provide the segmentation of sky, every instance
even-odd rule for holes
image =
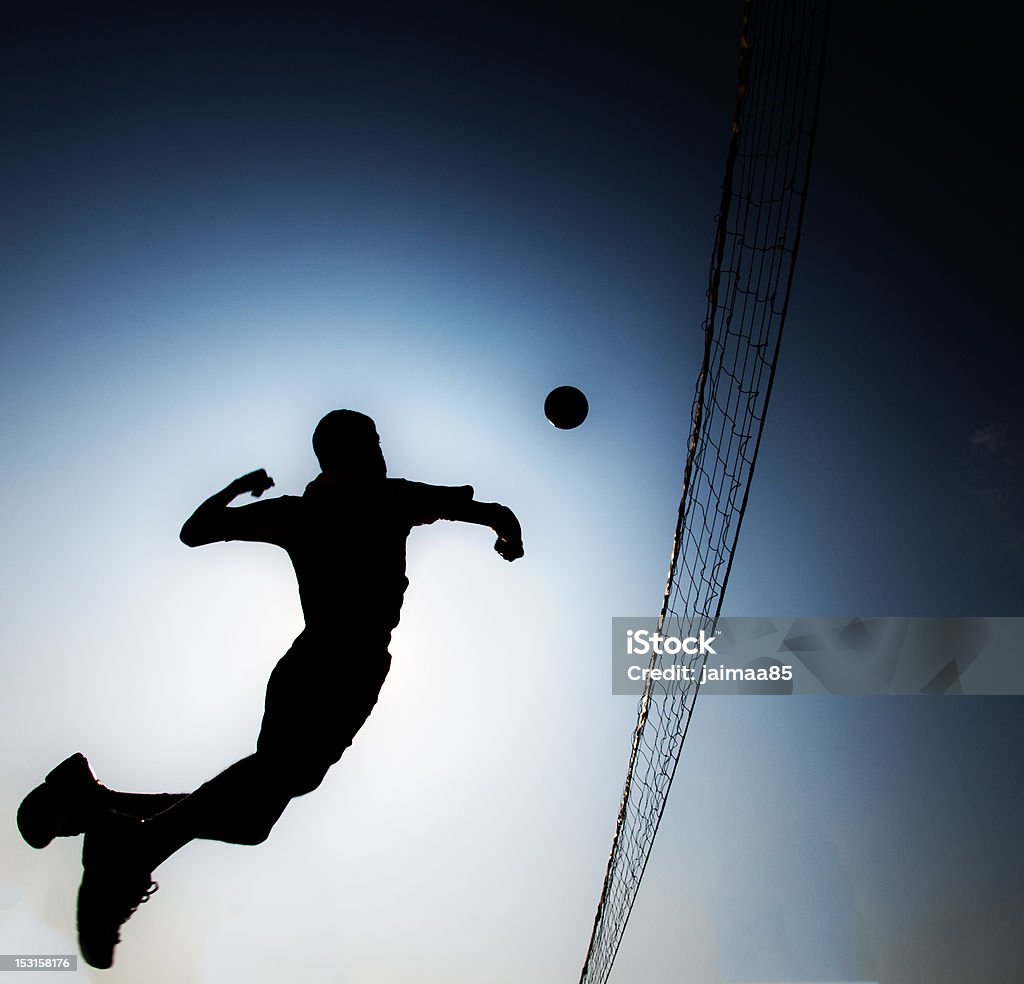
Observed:
[[[0,953],[73,953],[80,843],[69,839],[32,852],[12,823],[18,802],[56,762],[81,749],[108,786],[146,791],[192,789],[253,747],[268,672],[303,626],[287,556],[265,545],[232,543],[187,550],[176,533],[198,503],[241,473],[265,466],[283,493],[297,494],[317,472],[308,437],[323,412],[344,405],[375,417],[391,474],[438,484],[473,484],[479,499],[510,504],[523,520],[526,557],[506,565],[483,530],[440,523],[412,534],[404,618],[392,641],[393,670],[371,719],[318,791],[295,802],[258,849],[196,842],[159,868],[160,892],[127,923],[112,972],[78,971],[78,979],[188,984],[242,981],[574,981],[583,962],[613,829],[637,705],[608,688],[610,618],[658,613],[674,523],[734,90],[740,4],[522,5],[496,11],[469,4],[285,5],[92,5],[23,1],[2,4],[0,316],[3,586],[0,823]],[[777,381],[725,605],[729,615],[1021,615],[1024,545],[1016,271],[1020,212],[1010,123],[1019,115],[1006,45],[1019,15],[1004,3],[978,17],[925,4],[835,3],[811,197]],[[611,980],[668,984],[809,981],[938,984],[1008,982],[1023,962],[1024,870],[1015,838],[1021,809],[1021,698],[717,697],[699,701],[668,808]],[[586,391],[592,412],[581,429],[560,433],[543,420],[544,394],[565,383]]]

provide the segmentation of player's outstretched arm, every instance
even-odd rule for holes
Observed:
[[[449,518],[490,527],[498,537],[493,547],[499,555],[511,562],[523,556],[524,552],[521,527],[517,517],[508,507],[497,503],[486,503],[470,500],[463,505]]]
[[[194,547],[225,539],[226,515],[229,505],[237,496],[247,492],[257,498],[275,484],[264,469],[258,469],[236,479],[223,489],[204,501],[187,520],[181,529],[180,540],[188,546]]]

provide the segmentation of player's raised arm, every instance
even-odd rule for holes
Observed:
[[[237,496],[247,492],[257,498],[275,484],[264,469],[258,469],[236,479],[227,486],[204,501],[185,522],[180,533],[180,540],[188,546],[194,547],[229,538],[231,534],[229,523],[229,505]]]

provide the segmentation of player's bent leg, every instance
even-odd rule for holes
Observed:
[[[106,968],[112,966],[115,948],[120,941],[120,928],[142,903],[148,900],[157,887],[151,872],[170,855],[193,839],[200,838],[253,845],[264,841],[292,797],[310,782],[320,783],[309,771],[298,786],[292,781],[293,773],[268,756],[256,754],[241,760],[147,823],[107,810],[101,811],[87,832],[83,853],[83,876],[78,897],[78,928],[80,949],[85,960],[93,967]],[[328,762],[320,771],[320,778],[327,772]]]
[[[391,658],[385,647],[389,637],[345,640],[352,650],[347,659],[337,652],[337,640],[324,638],[306,630],[275,667],[268,683],[263,719],[256,752],[272,764],[293,796],[308,793],[319,786],[330,766],[340,759],[372,712],[390,668]]]
[[[145,823],[106,811],[103,820],[88,832],[83,856],[84,874],[79,896],[79,931],[82,954],[95,967],[111,966],[121,926],[155,889],[150,874],[162,861],[193,839],[214,839],[231,843],[256,844],[264,841],[292,798],[317,789],[330,767],[339,759],[373,709],[390,661],[386,653],[376,672],[361,680],[318,679],[304,659],[282,660],[272,677],[256,753],[241,760]],[[303,653],[293,647],[293,658]]]
[[[195,811],[195,838],[249,845],[263,843],[293,797],[299,795],[284,762],[280,762],[269,756],[258,752],[236,764],[199,788],[187,802],[189,812]],[[167,819],[174,819],[172,810]]]
[[[122,815],[142,820],[147,820],[169,809],[188,795],[187,793],[135,793],[111,790],[104,787],[106,804],[109,808]]]
[[[152,869],[192,839],[216,840],[228,843],[254,845],[264,842],[292,798],[310,791],[319,785],[334,760],[312,755],[296,760],[294,754],[276,754],[266,751],[259,751],[226,769],[168,810],[147,821],[142,829],[147,863]]]

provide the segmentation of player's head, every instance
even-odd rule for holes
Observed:
[[[386,463],[382,453],[375,423],[370,417],[352,410],[338,409],[326,414],[316,426],[312,438],[313,450],[325,475],[340,477],[381,478],[386,477]]]

